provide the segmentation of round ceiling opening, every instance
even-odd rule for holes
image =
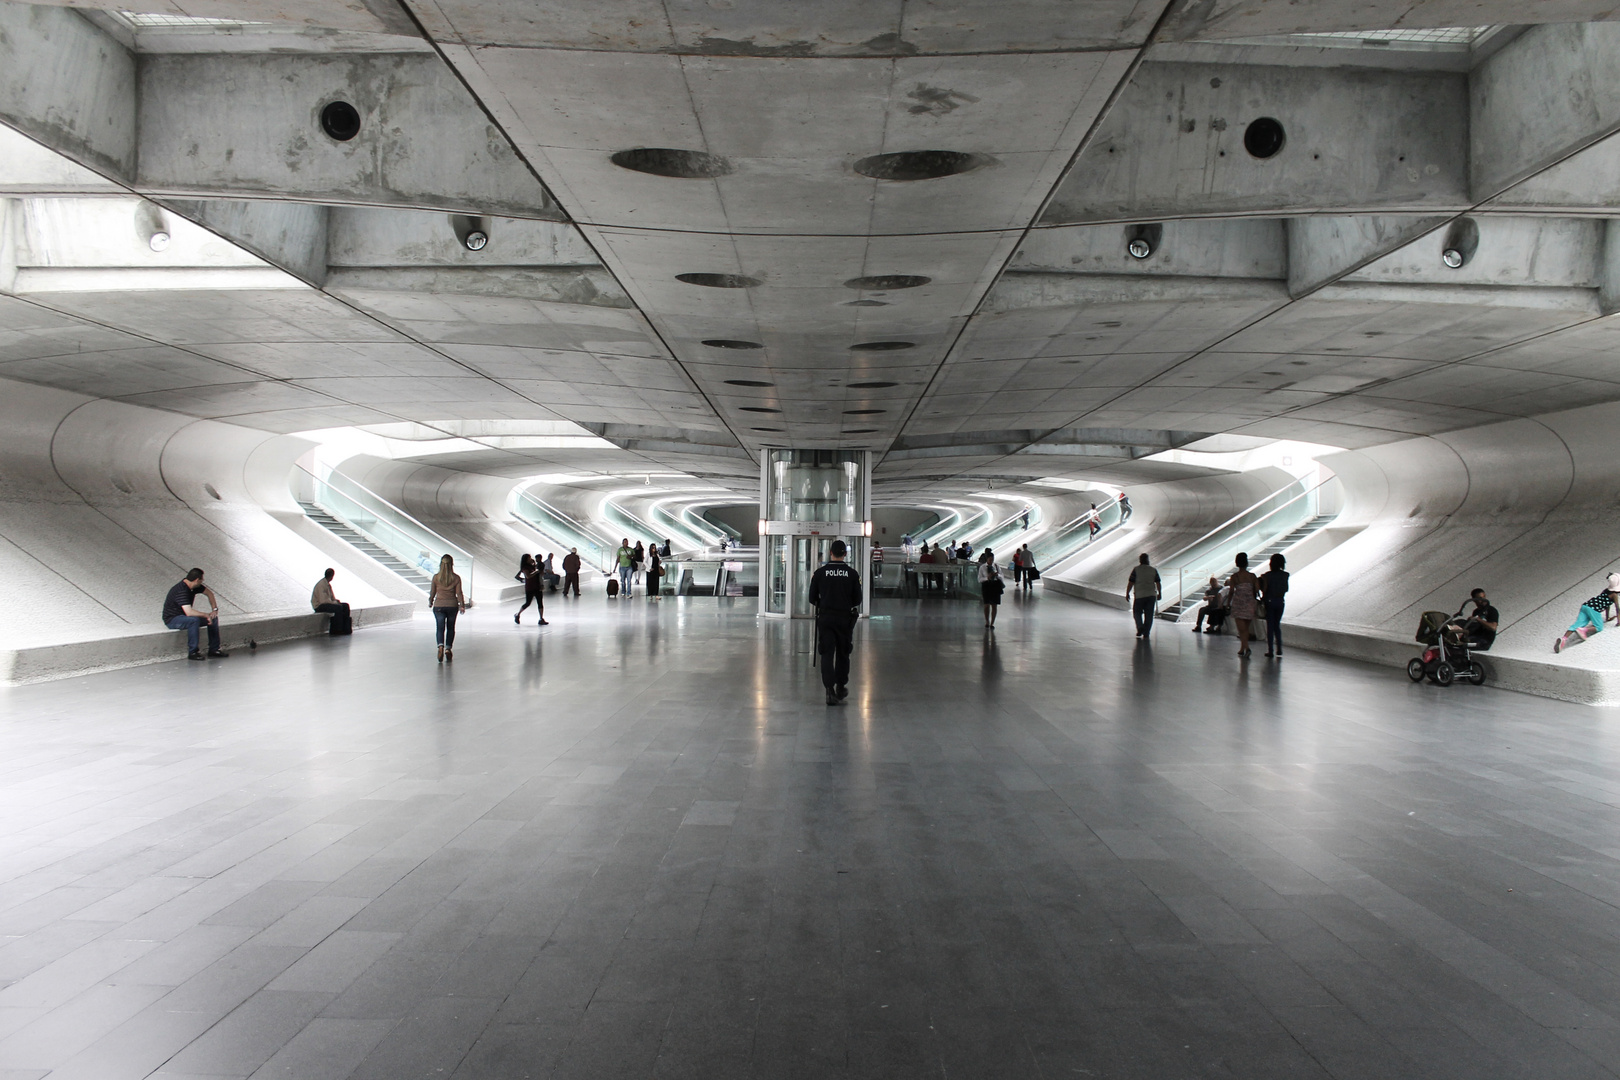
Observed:
[[[633,171],[669,178],[714,178],[730,174],[734,169],[726,158],[699,151],[664,148],[644,148],[626,149],[612,154],[610,159],[614,165]]]
[[[721,273],[684,273],[676,275],[677,280],[694,285],[714,288],[737,289],[754,287],[762,283],[759,279],[737,274]]]
[[[319,117],[321,127],[326,134],[336,141],[345,142],[351,140],[359,133],[361,126],[361,118],[356,108],[346,101],[338,100],[329,103],[322,108]]]
[[[931,278],[919,275],[900,275],[872,275],[853,278],[844,282],[844,286],[851,289],[880,291],[899,290],[919,287],[930,283]]]
[[[759,427],[751,427],[750,430],[764,432],[781,432],[785,430],[777,427]]]
[[[916,342],[904,341],[894,341],[873,341],[854,344],[850,348],[857,351],[894,351],[908,349],[915,347]]]
[[[923,150],[874,155],[855,161],[853,168],[857,173],[874,179],[896,181],[913,181],[947,177],[972,171],[994,162],[993,158],[984,155],[944,150]]]
[[[779,414],[782,410],[777,408],[752,406],[742,406],[740,411],[745,411],[757,413],[764,413]]]
[[[869,389],[890,388],[898,385],[898,383],[893,381],[871,381],[853,382],[846,385],[850,388],[863,389]]]
[[[864,428],[862,429],[845,429],[843,434],[847,435],[852,434],[860,434],[875,433],[879,429],[871,428]]]
[[[737,339],[704,339],[701,344],[714,348],[741,350],[749,350],[765,348],[763,343]]]
[[[888,306],[888,302],[874,299],[860,299],[854,301],[846,302],[845,306],[869,307]]]
[[[887,409],[849,409],[844,411],[844,415],[873,415],[885,413]]]
[[[1273,157],[1283,148],[1286,137],[1282,125],[1275,118],[1263,117],[1252,121],[1245,130],[1243,140],[1245,148],[1250,155],[1259,159],[1267,159]]]
[[[741,379],[729,379],[724,381],[729,385],[748,387],[770,387],[775,384],[765,381]]]

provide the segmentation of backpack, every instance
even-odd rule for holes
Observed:
[[[619,583],[616,577],[609,577],[607,581],[607,596],[610,598],[617,598],[619,591]]]

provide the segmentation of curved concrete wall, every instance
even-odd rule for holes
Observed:
[[[310,588],[326,566],[365,562],[356,552],[344,563],[286,528],[264,505],[268,475],[310,447],[301,440],[0,379],[0,572],[29,599],[35,613],[0,628],[0,643],[9,650],[158,630],[163,594],[191,565],[203,566],[227,618],[307,612]],[[344,579],[340,593],[354,605],[380,605],[391,598],[357,579]]]

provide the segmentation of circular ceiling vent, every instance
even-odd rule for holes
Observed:
[[[753,406],[742,406],[740,411],[745,411],[757,413],[765,413],[778,414],[783,411],[777,408]]]
[[[751,427],[750,430],[764,432],[781,432],[785,430],[777,427],[759,427]]]
[[[765,348],[763,343],[737,339],[704,339],[701,344],[714,348],[740,350],[749,350]]]
[[[664,148],[633,148],[611,154],[612,163],[625,169],[668,178],[714,178],[730,174],[734,169],[726,158],[699,151]]]
[[[1283,148],[1286,138],[1283,126],[1275,118],[1263,117],[1252,121],[1245,130],[1243,140],[1245,148],[1250,155],[1258,159],[1267,159],[1273,157]]]
[[[849,279],[843,283],[846,288],[861,290],[884,291],[916,288],[930,283],[931,278],[919,275],[871,275]]]
[[[729,385],[748,387],[770,387],[775,384],[765,381],[741,379],[729,379],[724,381]]]
[[[849,388],[866,389],[890,388],[898,385],[898,383],[893,381],[883,381],[870,381],[854,382],[847,384]]]
[[[677,280],[694,285],[713,288],[736,289],[749,288],[761,284],[760,279],[737,274],[719,273],[684,273],[676,275]]]
[[[873,341],[854,344],[850,348],[857,351],[894,351],[908,349],[915,347],[916,342],[904,341],[894,341]]]
[[[877,432],[880,429],[870,428],[865,428],[863,429],[845,429],[843,434],[864,434]]]
[[[854,301],[846,302],[844,306],[870,307],[889,306],[888,302],[874,299],[860,299]]]
[[[994,163],[994,159],[985,155],[944,150],[923,150],[874,155],[855,161],[853,168],[859,174],[879,180],[910,181],[931,179],[963,174]]]
[[[359,133],[361,126],[361,118],[356,108],[348,102],[340,100],[329,103],[322,108],[319,117],[322,130],[335,141],[344,142],[351,140]]]
[[[844,415],[873,415],[885,413],[887,409],[850,409],[844,411]]]

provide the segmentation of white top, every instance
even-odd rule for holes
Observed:
[[[978,582],[983,583],[989,580],[993,577],[999,577],[999,569],[992,561],[987,561],[980,564],[978,568]]]

